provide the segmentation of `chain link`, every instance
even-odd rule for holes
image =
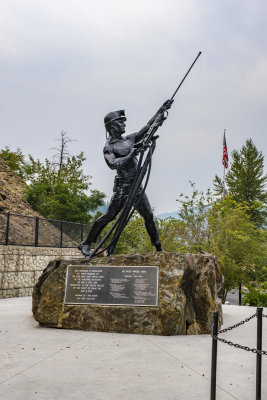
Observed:
[[[242,349],[246,351],[251,352],[256,354],[267,355],[267,351],[263,350],[258,350],[254,348],[249,348],[248,346],[244,346],[225,339],[215,335],[211,335],[213,338],[224,343],[234,347],[237,348]],[[224,329],[220,330],[219,333],[224,333],[240,326],[248,322],[254,318],[258,316],[257,315],[256,313],[236,324]],[[261,315],[266,318],[267,318],[267,315],[263,314]]]
[[[245,346],[235,343],[232,342],[222,338],[215,335],[212,335],[213,338],[227,344],[236,348],[242,349],[246,351],[263,355],[267,355],[267,351],[262,350],[258,350],[254,348],[250,348],[247,346]]]
[[[219,333],[224,333],[240,326],[248,322],[257,316],[257,314],[256,313],[251,316],[245,319],[234,325],[224,329],[220,330]]]

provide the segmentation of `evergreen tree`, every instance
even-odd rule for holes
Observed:
[[[252,140],[253,139],[248,139],[240,151],[234,150],[232,153],[232,161],[230,169],[227,173],[225,181],[226,181],[227,193],[236,201],[241,203],[244,202],[250,206],[248,212],[254,222],[260,225],[263,221],[265,214],[263,207],[267,199],[266,185],[267,177],[264,173],[264,157],[262,152],[258,151]],[[222,180],[217,176],[215,176],[214,185],[216,193],[222,196],[222,188],[223,190]]]

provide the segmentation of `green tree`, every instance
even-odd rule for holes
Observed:
[[[56,148],[57,152],[54,156],[54,162],[47,159],[42,163],[39,159],[35,160],[30,154],[27,161],[19,148],[16,152],[13,152],[7,147],[1,151],[0,157],[3,153],[3,157],[14,171],[24,178],[27,184],[25,199],[33,209],[41,213],[44,217],[54,219],[85,223],[90,222],[93,218],[90,212],[94,212],[100,206],[104,204],[105,194],[97,190],[92,190],[88,197],[87,192],[91,184],[90,179],[91,177],[84,174],[82,167],[85,160],[83,152],[77,155],[70,155],[68,149],[68,145],[72,140],[67,136],[66,132],[62,131],[59,138],[60,146]]]
[[[86,223],[90,222],[92,218],[90,212],[95,211],[99,206],[103,205],[105,196],[103,193],[97,190],[92,190],[90,197],[85,193],[91,184],[88,176],[84,175],[82,169],[82,165],[85,160],[83,153],[68,157],[62,165],[60,169],[56,169],[53,163],[46,159],[44,163],[30,157],[30,161],[27,167],[27,177],[28,187],[26,195],[26,199],[33,209],[40,212],[43,216],[47,218],[77,222],[82,222]]]
[[[265,218],[266,212],[263,206],[267,199],[266,185],[267,179],[267,175],[264,175],[264,157],[262,152],[258,151],[252,140],[253,139],[248,139],[240,151],[234,150],[232,153],[232,161],[231,166],[226,175],[225,181],[228,194],[236,201],[242,203],[246,202],[249,205],[248,212],[253,221],[260,225]],[[222,195],[223,189],[223,184],[221,179],[216,174],[214,181],[215,190],[217,194]]]
[[[24,178],[25,157],[24,156],[20,148],[19,149],[18,147],[16,151],[11,151],[10,147],[6,146],[4,148],[0,150],[0,157],[4,160],[6,161],[11,170],[15,172],[23,178]]]
[[[239,286],[241,284],[249,284],[255,275],[256,271],[262,266],[264,252],[263,243],[263,239],[264,231],[256,227],[256,224],[249,218],[247,203],[239,203],[228,196],[223,199],[214,203],[212,207],[207,214],[209,230],[209,240],[207,250],[217,256],[222,273],[225,278],[224,286],[225,292],[225,298],[228,291]]]
[[[191,182],[193,190],[191,197],[187,196],[180,196],[179,202],[180,206],[178,213],[179,219],[169,219],[160,222],[160,235],[163,241],[164,249],[168,251],[191,252],[204,251],[216,255],[219,261],[222,273],[225,278],[225,297],[229,290],[239,287],[239,283],[248,284],[259,276],[264,280],[264,247],[266,242],[264,239],[265,231],[257,227],[255,223],[251,220],[248,214],[249,207],[247,203],[241,203],[237,202],[230,196],[214,201],[209,190],[205,193],[198,191]]]

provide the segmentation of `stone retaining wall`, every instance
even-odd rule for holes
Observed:
[[[61,257],[72,258],[83,258],[78,250],[74,248],[53,248],[35,247],[13,246],[6,246],[0,245],[0,298],[31,296],[33,288],[37,281],[43,270],[51,260]]]

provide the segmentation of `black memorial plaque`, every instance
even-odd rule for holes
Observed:
[[[158,304],[158,266],[87,266],[69,265],[67,270],[65,292],[65,304],[88,304],[111,305],[155,306]]]

